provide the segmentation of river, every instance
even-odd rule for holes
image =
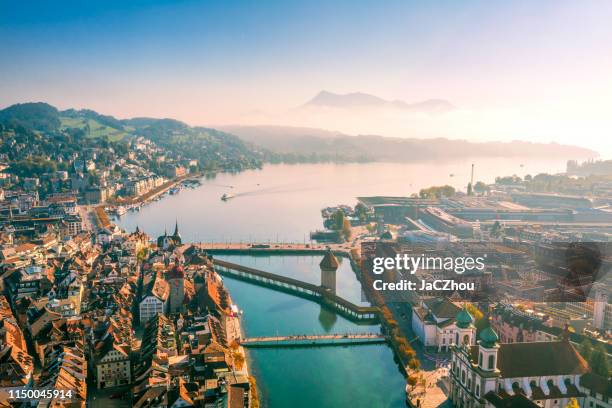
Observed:
[[[213,178],[203,179],[200,188],[188,189],[143,207],[141,211],[126,214],[118,223],[129,231],[138,226],[154,238],[166,229],[171,232],[177,220],[184,242],[213,241],[303,242],[308,239],[309,232],[322,227],[320,209],[326,206],[341,204],[355,205],[357,196],[374,195],[408,195],[428,186],[447,184],[464,190],[470,176],[470,162],[395,164],[387,163],[353,164],[271,165],[237,174],[220,174]],[[257,379],[264,407],[277,408],[290,407],[365,407],[369,408],[404,407],[404,380],[388,345],[378,345],[282,349],[253,349],[249,351],[250,366]],[[243,310],[243,331],[248,336],[359,332],[379,332],[379,326],[359,326],[311,301],[225,277],[225,282],[235,303]],[[319,282],[319,256],[226,256],[222,259],[315,283]],[[499,175],[550,173],[564,171],[565,161],[548,162],[538,161],[489,159],[476,161],[475,179],[490,183]],[[359,284],[347,259],[340,266],[337,277],[338,294],[356,303],[364,304]],[[236,195],[230,201],[219,200],[224,193]]]

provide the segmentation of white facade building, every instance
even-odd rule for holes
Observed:
[[[415,306],[413,309],[412,324],[412,329],[419,338],[423,345],[429,347],[437,347],[438,350],[447,350],[453,345],[466,343],[470,345],[475,344],[475,336],[476,330],[473,325],[474,319],[467,310],[459,308],[447,298],[433,298],[422,302],[421,306]]]
[[[550,342],[511,343],[499,344],[497,335],[490,327],[482,331],[478,345],[471,346],[465,345],[452,347],[452,355],[450,373],[450,397],[454,405],[459,408],[494,407],[498,408],[516,406],[539,408],[565,408],[574,397],[582,408],[596,408],[596,405],[588,405],[586,389],[581,383],[581,377],[589,371],[588,364],[568,341],[566,335],[562,341]]]

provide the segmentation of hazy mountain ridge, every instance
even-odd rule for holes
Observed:
[[[501,142],[470,142],[463,140],[454,140],[442,138],[430,139],[409,138],[405,139],[370,135],[351,136],[337,132],[311,128],[274,126],[226,126],[220,128],[244,140],[276,153],[310,155],[324,153],[331,156],[338,156],[343,161],[391,161],[395,162],[476,157],[544,157],[573,158],[588,158],[597,156],[597,152],[585,148],[554,143],[536,143],[523,141]]]
[[[344,94],[339,94],[323,90],[310,100],[302,107],[329,107],[350,109],[353,108],[392,108],[417,112],[430,113],[441,113],[450,111],[455,109],[454,105],[448,101],[443,99],[429,99],[412,103],[408,103],[400,100],[388,101],[377,96],[365,93],[359,92]]]
[[[45,102],[13,105],[0,111],[0,124],[6,128],[22,128],[26,131],[35,131],[43,135],[54,135],[68,132],[75,137],[97,138],[101,137],[116,141],[129,140],[137,136],[143,136],[166,148],[184,156],[196,158],[203,163],[209,163],[226,168],[241,168],[258,167],[263,162],[355,162],[384,161],[395,162],[436,160],[475,157],[532,157],[578,159],[597,157],[597,152],[584,148],[554,143],[536,143],[519,141],[505,142],[469,142],[465,140],[398,138],[369,135],[352,136],[342,133],[315,128],[276,126],[224,126],[216,128],[192,127],[178,120],[147,118],[118,119],[86,109],[60,111]]]

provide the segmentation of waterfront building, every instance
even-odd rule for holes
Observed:
[[[515,343],[499,343],[498,334],[489,326],[480,333],[478,345],[456,345],[451,348],[452,352],[450,376],[450,397],[454,405],[461,408],[496,407],[523,406],[527,407],[564,408],[573,397],[585,408],[585,388],[581,386],[581,377],[589,371],[588,364],[571,344],[566,335],[562,340],[553,342]]]
[[[582,196],[545,193],[538,193],[530,192],[528,193],[519,192],[511,194],[511,196],[513,201],[530,207],[549,208],[565,208],[576,209],[593,208],[593,202],[590,198]]]
[[[448,350],[452,345],[465,344],[471,345],[475,344],[475,339],[476,329],[473,324],[474,319],[465,308],[461,308],[456,305],[447,298],[431,298],[421,302],[420,306],[413,307],[412,322],[412,328],[415,333],[423,345],[427,347],[437,347],[438,351],[443,350]]]
[[[357,197],[358,201],[374,212],[376,220],[380,220],[384,223],[400,224],[404,223],[407,217],[417,219],[421,211],[426,207],[438,204],[438,200],[408,197],[397,197],[375,196],[373,197]]]

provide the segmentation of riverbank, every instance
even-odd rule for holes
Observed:
[[[256,382],[250,372],[247,354],[245,349],[241,344],[244,334],[240,321],[239,315],[224,315],[224,325],[228,343],[232,351],[231,356],[235,374],[244,376],[249,379],[249,407],[255,408],[259,407],[258,393],[256,387]],[[231,294],[228,290],[229,297],[231,301]],[[255,383],[255,389],[251,388]]]
[[[188,174],[183,176],[172,179],[157,187],[141,195],[133,197],[114,199],[108,201],[108,204],[120,206],[127,206],[140,205],[152,200],[184,181],[191,178],[198,178],[202,176],[201,174]]]

